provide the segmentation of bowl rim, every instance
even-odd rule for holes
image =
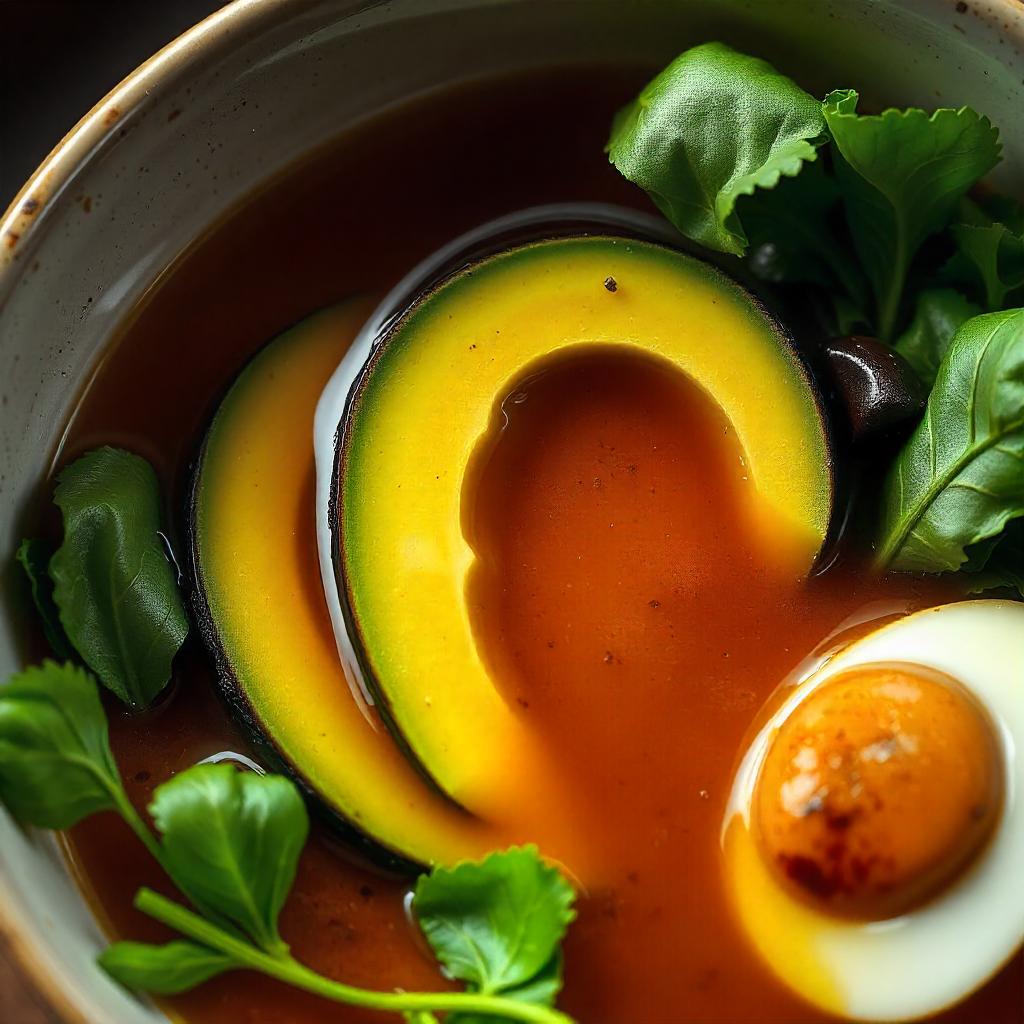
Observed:
[[[15,195],[0,218],[0,313],[16,280],[23,256],[42,238],[47,210],[56,203],[79,171],[134,111],[159,99],[184,74],[219,51],[231,49],[243,36],[274,24],[296,10],[294,0],[230,0],[224,6],[187,29],[142,62],[90,108],[51,149]],[[11,885],[0,873],[0,951],[39,1006],[62,1024],[93,1024],[63,978],[58,966],[36,945],[10,897]],[[975,5],[1014,15],[1013,21],[1020,24],[1021,0],[974,0]],[[947,8],[947,0],[926,0],[920,5],[937,14]],[[352,4],[352,12],[377,5],[385,0],[365,0]],[[58,835],[55,839],[66,859],[64,844]]]
[[[240,36],[272,23],[291,9],[291,0],[233,0],[177,36],[128,74],[102,98],[57,142],[12,200],[0,220],[0,309],[17,276],[21,257],[41,237],[46,209],[56,202],[79,170],[128,115],[166,92],[178,77],[222,50],[231,48]],[[11,897],[10,882],[0,874],[0,950],[37,1004],[62,1024],[94,1024],[67,984],[59,968],[34,941]]]
[[[295,8],[288,0],[230,0],[226,5],[201,20],[165,45],[133,70],[88,110],[54,146],[15,195],[0,219],[0,307],[16,274],[21,257],[40,234],[45,212],[59,197],[75,175],[107,138],[116,133],[130,114],[158,98],[184,73],[219,50],[231,48],[242,34],[254,32]]]

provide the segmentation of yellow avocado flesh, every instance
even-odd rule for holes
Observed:
[[[193,514],[193,541],[198,580],[206,607],[206,636],[215,648],[229,695],[259,733],[270,739],[284,765],[319,796],[336,817],[389,854],[419,863],[449,862],[480,855],[502,839],[430,789],[395,746],[386,729],[369,721],[354,698],[338,657],[335,639],[321,588],[315,539],[313,417],[320,392],[370,310],[360,302],[316,315],[271,343],[245,368],[219,409],[206,440],[197,477]]]
[[[551,770],[523,720],[490,679],[473,631],[465,590],[475,556],[465,537],[462,513],[467,469],[501,402],[533,365],[573,346],[615,345],[662,358],[690,377],[718,404],[736,432],[754,485],[752,514],[769,556],[784,559],[798,577],[809,570],[825,538],[832,504],[831,477],[824,422],[812,387],[788,340],[750,296],[731,280],[702,262],[656,245],[609,238],[580,238],[538,243],[502,253],[443,283],[404,315],[372,357],[349,407],[340,459],[340,573],[369,685],[384,714],[415,760],[446,794],[473,812],[508,818],[530,784]]]

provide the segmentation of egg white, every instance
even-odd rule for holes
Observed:
[[[1024,603],[974,600],[921,611],[891,623],[844,648],[806,678],[796,683],[747,748],[735,778],[722,832],[727,874],[735,908],[751,941],[776,975],[789,987],[820,1008],[837,1015],[864,1021],[904,1021],[931,1015],[963,999],[990,978],[1024,942],[1024,690]],[[987,710],[1001,741],[1005,777],[1004,808],[992,839],[968,871],[926,905],[892,920],[862,923],[836,919],[800,903],[787,893],[758,852],[750,827],[752,799],[760,769],[780,726],[809,694],[834,676],[857,666],[902,663],[944,672],[964,685]]]

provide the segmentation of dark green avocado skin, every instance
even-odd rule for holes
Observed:
[[[423,872],[428,867],[400,855],[369,835],[354,821],[326,803],[315,791],[301,772],[278,748],[251,705],[223,648],[207,599],[198,550],[197,514],[206,446],[205,436],[192,472],[185,513],[187,542],[187,570],[189,578],[191,611],[198,633],[215,669],[219,691],[232,718],[243,731],[254,749],[257,761],[269,771],[287,776],[298,786],[312,815],[344,849],[346,854],[396,877],[409,877]]]

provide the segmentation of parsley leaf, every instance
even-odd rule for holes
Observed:
[[[129,941],[116,942],[101,954],[97,962],[113,978],[127,987],[160,995],[172,995],[184,992],[238,965],[229,954],[207,948],[196,943],[180,940],[176,940],[161,946]]]
[[[278,931],[278,916],[292,885],[309,826],[307,810],[295,786],[284,777],[239,771],[229,764],[199,764],[179,774],[156,789],[149,811],[162,835],[162,863],[177,886],[200,908],[241,928],[261,948],[278,956],[288,950]]]
[[[143,458],[107,446],[87,454],[61,471],[54,498],[64,518],[64,542],[51,559],[49,569],[54,582],[54,596],[66,634],[86,663],[121,700],[134,707],[148,706],[170,679],[171,661],[187,635],[188,623],[173,570],[165,552],[161,533],[159,488],[154,471]]]
[[[415,889],[414,908],[420,926],[448,975],[466,983],[470,991],[497,995],[552,1006],[561,984],[560,944],[573,917],[574,890],[556,868],[545,865],[534,847],[523,847],[492,854],[480,862],[464,862],[450,869],[438,868],[420,879]],[[476,1016],[458,1018],[464,1024],[477,1020]]]
[[[12,678],[0,691],[0,799],[22,823],[64,829],[97,811],[117,811],[196,909],[190,909],[147,888],[136,894],[136,908],[184,936],[163,946],[127,941],[115,943],[98,959],[102,968],[126,986],[163,995],[186,991],[229,969],[251,969],[335,1002],[402,1015],[409,1024],[437,1024],[439,1012],[448,1024],[573,1024],[554,1004],[562,983],[560,944],[572,915],[573,890],[555,869],[544,865],[534,848],[514,849],[477,863],[436,870],[417,886],[421,922],[447,971],[466,982],[466,992],[412,992],[362,989],[318,974],[293,958],[278,929],[278,917],[291,889],[310,824],[296,785],[284,777],[241,772],[226,764],[200,764],[157,787],[150,810],[163,841],[159,843],[127,798],[109,746],[107,725],[96,681],[82,668],[48,662]]]
[[[563,984],[562,957],[559,952],[531,980],[522,985],[513,988],[501,990],[501,995],[519,1002],[543,1006],[553,1006]],[[444,1024],[508,1024],[511,1018],[487,1016],[480,1014],[458,1013],[449,1015]]]
[[[739,197],[775,187],[782,176],[795,176],[806,162],[816,160],[816,147],[826,140],[825,125],[819,102],[763,60],[739,53],[722,43],[706,43],[684,52],[642,90],[639,97],[616,115],[607,148],[611,162],[627,178],[645,189],[663,214],[686,236],[713,250],[738,255],[746,253],[748,241],[737,207]]]
[[[969,108],[940,109],[929,115],[921,109],[887,110],[878,116],[857,114],[858,93],[850,89],[829,93],[822,108],[838,154],[836,164],[851,234],[875,295],[880,336],[888,340],[894,337],[902,306],[904,285],[912,262],[925,238],[948,225],[961,196],[1000,160],[998,132],[989,120]]]
[[[124,798],[118,771],[109,746],[107,725],[95,680],[80,667],[48,661],[17,674],[0,691],[0,799],[20,823],[62,830],[99,811],[119,809]]]

